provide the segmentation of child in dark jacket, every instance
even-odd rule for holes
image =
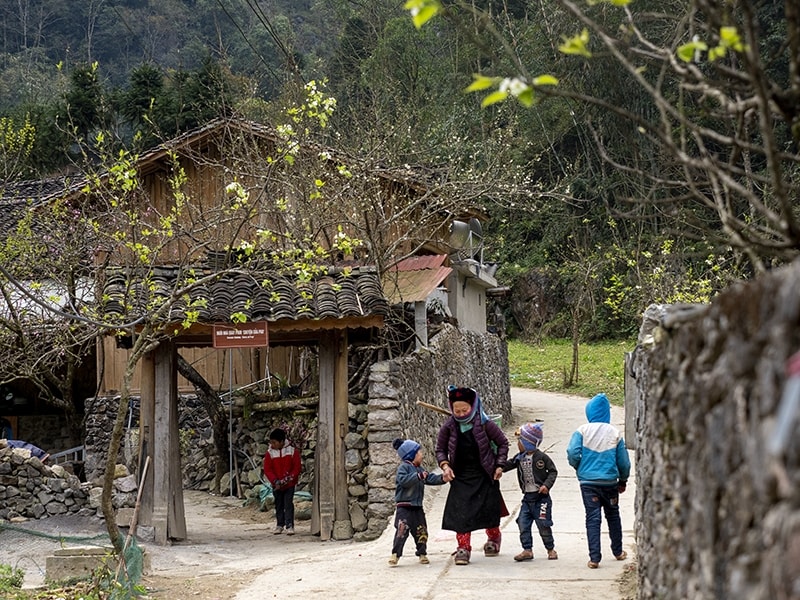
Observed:
[[[263,464],[263,471],[272,486],[275,503],[276,526],[272,533],[279,534],[284,532],[288,535],[294,535],[294,506],[293,499],[295,490],[301,470],[301,461],[300,452],[287,441],[286,431],[277,427],[269,434],[269,447],[264,457]]]
[[[534,556],[533,551],[532,524],[535,523],[547,552],[548,560],[558,559],[552,532],[552,499],[549,493],[557,477],[557,470],[552,459],[538,448],[543,439],[542,426],[538,423],[526,423],[517,432],[519,453],[506,463],[504,471],[516,469],[520,487],[523,493],[519,515],[517,519],[520,535],[520,540],[523,550],[514,557],[515,561],[533,560]]]
[[[420,444],[413,440],[394,439],[393,446],[402,460],[397,470],[395,495],[396,507],[395,526],[396,532],[393,539],[392,554],[388,562],[394,567],[402,555],[405,543],[410,533],[416,544],[416,553],[421,564],[429,564],[427,553],[428,530],[423,505],[424,485],[444,485],[443,475],[429,473],[421,466],[423,455]]]

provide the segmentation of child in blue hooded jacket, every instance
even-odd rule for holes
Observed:
[[[588,422],[577,429],[572,435],[567,450],[568,462],[576,471],[584,503],[589,557],[588,568],[597,569],[602,558],[600,534],[603,510],[608,526],[612,553],[617,560],[624,560],[627,556],[622,545],[622,530],[619,509],[619,494],[625,491],[631,465],[624,439],[617,428],[610,424],[610,402],[604,393],[595,395],[587,404],[585,411]]]
[[[416,554],[421,564],[429,564],[427,553],[428,530],[423,505],[425,485],[441,485],[445,483],[442,474],[430,473],[421,466],[423,455],[420,444],[413,440],[394,439],[393,445],[402,461],[398,467],[396,475],[395,502],[396,500],[395,532],[389,564],[395,566],[402,555],[404,546],[409,536],[412,536],[416,544]]]

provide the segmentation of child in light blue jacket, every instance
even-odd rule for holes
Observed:
[[[585,411],[588,422],[577,429],[572,436],[567,449],[568,462],[576,471],[585,507],[587,536],[590,560],[587,567],[597,569],[602,558],[600,537],[601,521],[601,511],[604,511],[608,526],[612,553],[617,560],[624,560],[627,556],[622,545],[622,532],[619,508],[619,494],[625,491],[631,465],[624,439],[617,428],[610,424],[610,402],[604,393],[595,396],[587,403]]]

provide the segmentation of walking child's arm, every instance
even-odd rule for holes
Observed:
[[[543,453],[544,455],[545,468],[547,472],[547,476],[543,484],[548,490],[552,489],[557,477],[558,473],[556,466],[554,462],[548,455]]]

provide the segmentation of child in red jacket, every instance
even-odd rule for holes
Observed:
[[[294,535],[294,511],[293,496],[301,470],[300,452],[289,443],[286,438],[286,433],[283,429],[277,428],[270,433],[269,440],[269,448],[264,456],[263,465],[263,471],[272,486],[275,503],[276,526],[272,533],[279,534],[284,532],[288,535]]]

